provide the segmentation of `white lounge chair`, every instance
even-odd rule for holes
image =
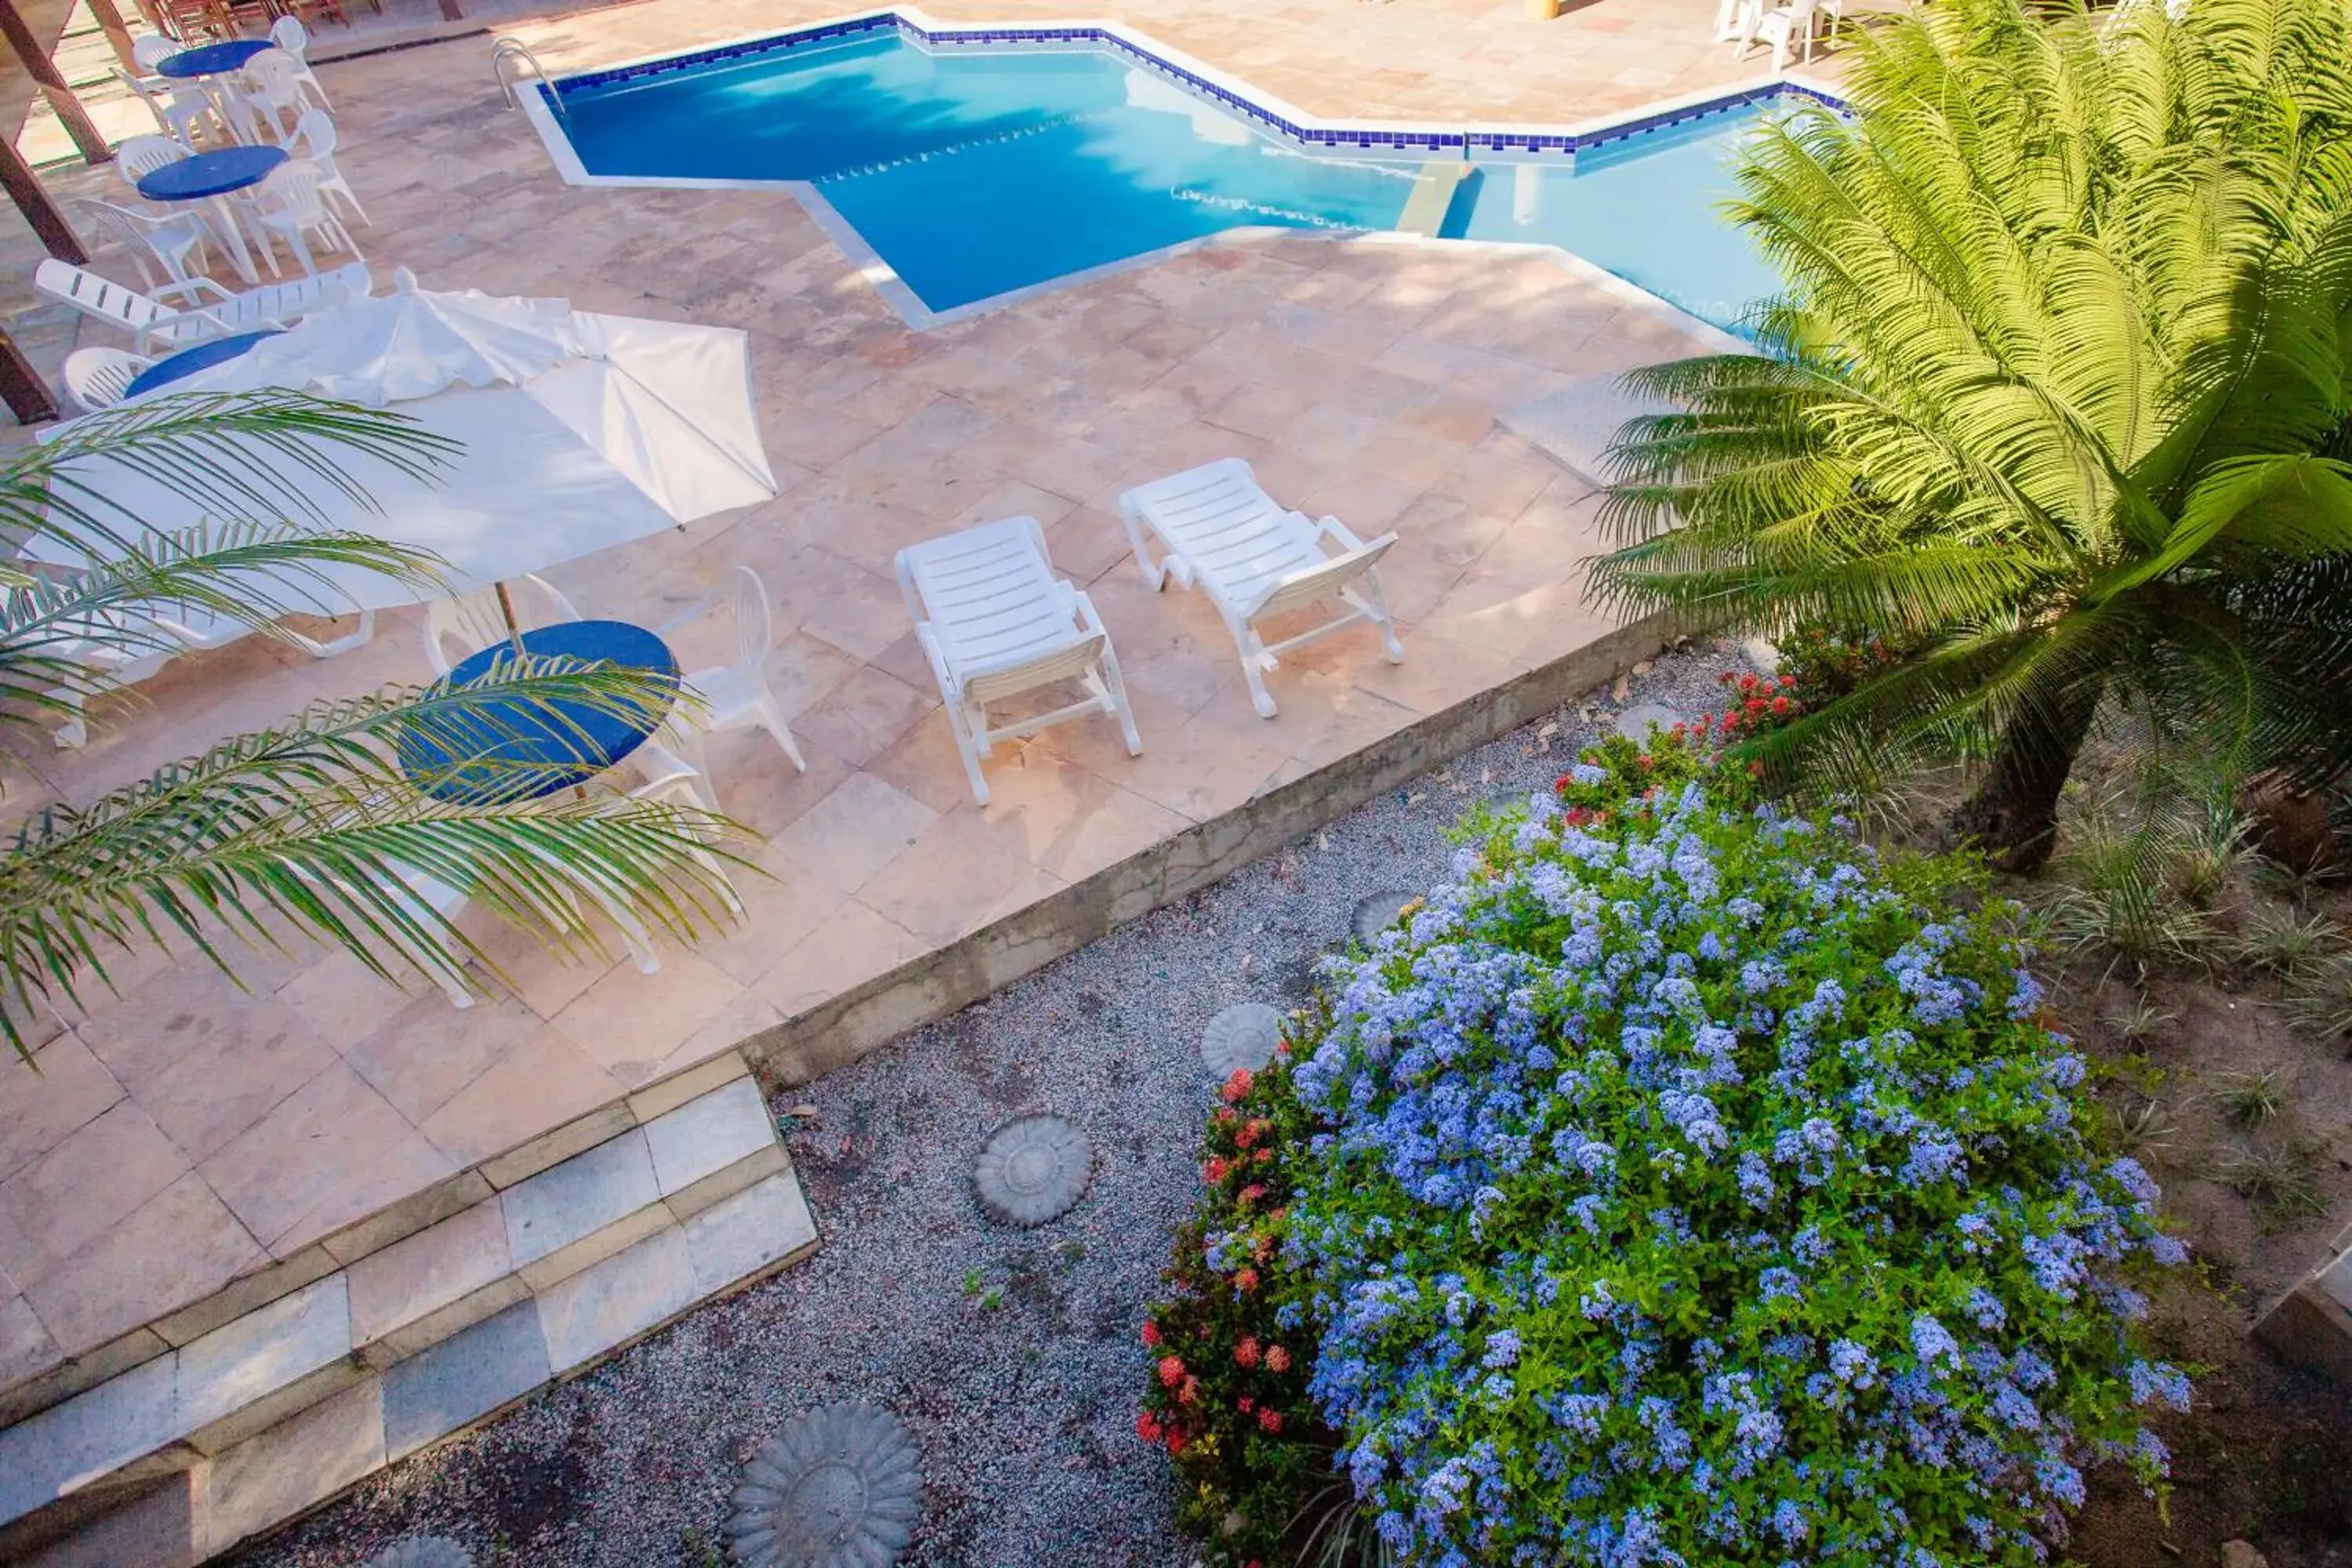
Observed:
[[[700,601],[657,629],[666,637],[699,620],[725,616],[730,620],[735,641],[731,663],[695,669],[683,678],[700,700],[699,728],[711,731],[755,724],[769,732],[799,772],[806,772],[807,763],[791,732],[781,705],[766,679],[766,663],[773,644],[769,598],[759,576],[747,566],[730,568]]]
[[[35,277],[36,290],[128,332],[140,353],[157,346],[179,350],[217,337],[286,325],[305,315],[371,291],[371,279],[364,263],[353,262],[326,274],[233,292],[205,277],[164,286],[146,295],[53,258],[37,262]]]
[[[896,572],[944,700],[949,722],[977,801],[985,805],[992,796],[980,765],[998,741],[1027,735],[1058,722],[1099,713],[1118,718],[1129,755],[1140,754],[1140,741],[1109,637],[1087,595],[1054,575],[1041,525],[1033,518],[1020,517],[992,522],[907,547],[896,554]],[[1001,727],[991,726],[989,703],[1065,682],[1076,682],[1087,694],[1079,701]]]
[[[1392,531],[1366,543],[1332,516],[1312,523],[1301,513],[1281,508],[1257,483],[1248,462],[1230,458],[1128,489],[1120,498],[1121,512],[1139,565],[1157,592],[1171,576],[1181,587],[1200,587],[1216,607],[1234,637],[1256,711],[1269,719],[1278,710],[1262,679],[1282,653],[1364,621],[1380,628],[1389,662],[1401,662],[1403,656],[1375,568],[1397,538]],[[1266,645],[1259,636],[1258,622],[1327,596],[1338,596],[1348,613],[1277,643]],[[1156,538],[1166,555],[1155,563],[1148,537]]]

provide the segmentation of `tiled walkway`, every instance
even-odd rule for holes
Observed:
[[[1579,560],[1598,545],[1590,486],[1495,426],[1497,413],[1585,375],[1692,352],[1693,341],[1620,289],[1552,260],[1383,242],[1274,238],[1226,243],[928,334],[905,329],[793,201],[773,192],[574,190],[561,184],[520,117],[500,107],[479,39],[327,66],[379,276],[406,263],[431,286],[569,297],[578,307],[743,326],[781,499],[551,573],[584,612],[658,623],[734,563],[755,567],[777,602],[772,675],[812,763],[800,776],[755,732],[722,736],[713,753],[724,807],[768,837],[744,929],[664,960],[659,974],[562,965],[492,936],[516,994],[462,1012],[304,947],[251,956],[236,985],[196,963],[136,956],[40,1053],[41,1074],[0,1065],[0,1389],[93,1352],[273,1262],[300,1261],[383,1206],[954,940],[1152,844],[1602,635],[1611,623],[1580,602]],[[1522,22],[1516,4],[1217,1],[1108,8],[1163,38],[1324,114],[1572,120],[1752,70],[1703,42],[1713,0],[1601,0],[1553,25]],[[1065,727],[1001,751],[986,810],[971,802],[888,566],[898,546],[965,523],[1024,512],[1045,522],[1057,569],[1087,587],[1122,655],[1146,745],[1129,760],[1108,723]],[[1113,499],[1126,484],[1221,456],[1245,456],[1286,501],[1402,537],[1386,575],[1410,657],[1392,668],[1368,633],[1319,643],[1273,679],[1281,717],[1255,716],[1221,625],[1197,595],[1152,595],[1125,554]],[[89,798],[172,757],[327,696],[426,677],[414,620],[394,616],[368,649],[323,665],[257,640],[184,661],[108,711],[94,743],[10,776],[2,810]],[[583,64],[820,14],[825,5],[653,2],[524,29],[551,63]],[[1059,0],[952,0],[942,15],[1020,17],[1068,10]]]

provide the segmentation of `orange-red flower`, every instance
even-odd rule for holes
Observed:
[[[1198,1403],[1200,1387],[1197,1376],[1188,1375],[1184,1379],[1181,1386],[1177,1392],[1177,1397],[1180,1404],[1190,1405]]]
[[[1270,1407],[1261,1408],[1257,1414],[1259,1426],[1268,1434],[1279,1433],[1284,1422],[1279,1412]]]
[[[1264,1353],[1264,1363],[1269,1371],[1278,1373],[1288,1371],[1291,1357],[1286,1348],[1277,1344],[1267,1348]]]
[[[1174,1389],[1182,1382],[1185,1376],[1184,1364],[1180,1356],[1171,1355],[1161,1359],[1158,1364],[1158,1373],[1164,1386]]]
[[[1227,1103],[1236,1103],[1247,1094],[1253,1082],[1253,1076],[1247,1068],[1237,1068],[1225,1082],[1223,1088],[1223,1095]]]
[[[1161,1342],[1161,1335],[1155,1322],[1148,1320],[1143,1323],[1141,1330],[1141,1341],[1148,1347],[1158,1347]]]
[[[1245,1335],[1236,1344],[1234,1353],[1237,1364],[1245,1369],[1253,1369],[1258,1365],[1260,1359],[1260,1348],[1255,1336]]]
[[[1137,1414],[1135,1427],[1138,1436],[1147,1442],[1157,1443],[1162,1440],[1165,1430],[1150,1411],[1141,1411]]]
[[[1235,1272],[1233,1278],[1236,1289],[1245,1293],[1254,1290],[1259,1282],[1258,1274],[1254,1268],[1244,1267]]]

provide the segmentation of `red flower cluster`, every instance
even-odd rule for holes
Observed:
[[[1264,1353],[1264,1363],[1268,1371],[1277,1373],[1287,1372],[1291,1363],[1291,1359],[1286,1348],[1278,1344],[1267,1348]]]
[[[1247,1095],[1253,1081],[1253,1075],[1247,1068],[1237,1068],[1223,1084],[1221,1091],[1223,1099],[1230,1104],[1235,1104]]]
[[[1171,1389],[1178,1387],[1185,1378],[1184,1363],[1180,1356],[1171,1355],[1160,1359],[1158,1364],[1158,1374],[1163,1385]]]
[[[1676,734],[1697,740],[1715,738],[1728,742],[1759,734],[1798,717],[1805,710],[1805,704],[1787,689],[1797,685],[1795,676],[1783,674],[1773,679],[1745,673],[1724,672],[1718,676],[1719,683],[1735,689],[1735,700],[1723,713],[1712,719],[1703,717],[1676,728]]]
[[[1245,1369],[1252,1369],[1259,1364],[1261,1357],[1260,1347],[1255,1336],[1244,1335],[1236,1344],[1234,1353],[1237,1364]]]

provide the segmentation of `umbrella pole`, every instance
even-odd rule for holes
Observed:
[[[508,585],[503,579],[494,584],[496,596],[509,636],[511,647],[519,658],[526,654],[521,642],[519,625]]]

